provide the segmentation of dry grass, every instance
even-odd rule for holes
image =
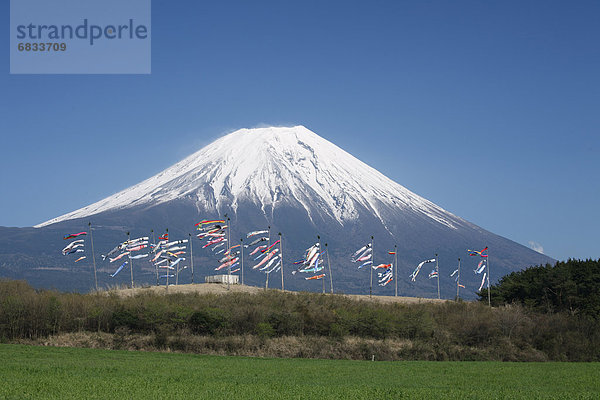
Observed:
[[[201,295],[206,294],[248,293],[254,294],[266,292],[264,288],[244,285],[231,285],[212,283],[205,283],[201,284],[170,285],[167,290],[166,286],[154,286],[130,289],[131,288],[117,288],[108,290],[104,293],[114,293],[121,297],[128,297],[144,293],[163,294],[185,294],[196,293]],[[444,300],[425,298],[394,296],[374,296],[362,295],[334,294],[334,296],[343,296],[352,300],[369,301],[388,304],[391,303],[412,304],[429,303],[443,303],[449,300]],[[278,289],[267,289],[270,291],[281,291]],[[298,293],[296,292],[286,291],[286,293]]]
[[[111,334],[107,333],[79,332],[60,334],[34,340],[28,339],[18,340],[14,343],[43,346],[107,349],[194,353],[208,355],[222,355],[280,358],[298,358],[371,360],[374,355],[376,360],[396,360],[407,359],[415,344],[411,341],[402,339],[383,340],[348,337],[338,340],[331,340],[331,338],[307,336],[303,337],[290,336],[271,338],[262,338],[255,335],[239,335],[222,337],[191,335],[168,335],[163,342],[159,342],[156,335],[131,334],[125,330]]]
[[[371,297],[368,295],[343,295],[346,297],[354,300],[369,301],[388,304],[391,303],[412,304],[431,303],[444,303],[450,300],[441,299],[423,298],[418,297],[390,296],[378,296],[374,295]]]
[[[215,283],[207,284],[202,284],[169,285],[168,290],[166,286],[153,286],[130,289],[131,288],[126,288],[110,289],[104,293],[114,293],[121,297],[128,297],[145,293],[160,294],[187,294],[196,293],[201,295],[206,294],[248,293],[254,294],[264,292],[264,288],[242,285],[232,285],[228,288],[227,284],[219,284]]]

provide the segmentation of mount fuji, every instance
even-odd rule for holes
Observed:
[[[37,285],[46,285],[39,275],[63,274],[63,279],[50,280],[56,287],[83,290],[90,288],[89,271],[78,271],[58,256],[62,243],[56,239],[69,230],[87,228],[88,221],[93,224],[96,252],[107,251],[129,231],[135,236],[147,236],[151,230],[161,234],[167,227],[172,238],[194,237],[194,223],[204,218],[229,218],[232,241],[239,241],[247,232],[272,226],[272,232],[281,233],[284,245],[284,271],[287,289],[320,290],[321,284],[291,273],[291,261],[300,258],[305,249],[320,239],[330,249],[333,280],[336,292],[369,293],[369,271],[359,270],[349,260],[351,253],[374,238],[374,263],[392,262],[388,252],[398,246],[398,286],[400,294],[433,297],[435,283],[424,270],[414,284],[407,277],[419,262],[439,254],[442,297],[452,298],[455,291],[454,279],[448,276],[456,267],[459,256],[463,261],[463,282],[467,287],[465,298],[473,297],[482,277],[471,272],[478,260],[467,256],[466,248],[479,249],[489,246],[492,281],[513,270],[554,261],[548,257],[485,230],[451,213],[410,191],[303,126],[243,129],[230,133],[149,179],[90,205],[39,224],[32,228],[0,228],[0,275],[22,275]],[[214,274],[215,258],[209,250],[202,250],[199,241],[194,242],[194,260],[197,276]],[[245,283],[264,285],[264,274],[246,268]],[[152,282],[153,266],[137,262],[139,278]],[[112,283],[105,273],[114,268],[100,263],[100,283]],[[29,245],[31,241],[57,244],[49,245],[39,254]],[[393,294],[392,285],[373,289],[376,294]]]

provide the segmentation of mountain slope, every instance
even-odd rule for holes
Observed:
[[[66,220],[84,217],[112,210],[145,205],[156,205],[184,197],[192,197],[200,209],[217,211],[230,206],[235,212],[240,201],[249,201],[259,206],[264,213],[271,214],[276,206],[284,203],[302,206],[311,219],[314,212],[324,213],[333,218],[341,225],[359,218],[358,208],[362,207],[377,216],[385,224],[381,217],[382,208],[393,208],[420,213],[451,228],[467,223],[403,187],[336,146],[302,126],[238,130],[222,138],[155,176],[96,203],[37,225],[41,227]]]

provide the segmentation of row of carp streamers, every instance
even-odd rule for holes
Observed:
[[[274,272],[278,272],[281,268],[282,264],[280,249],[276,246],[280,243],[280,239],[270,244],[269,230],[259,230],[247,233],[246,238],[252,241],[243,247],[251,249],[249,255],[256,264],[252,267],[253,270],[257,270],[267,274]]]
[[[197,236],[200,240],[207,240],[202,248],[210,248],[214,255],[219,257],[218,261],[219,265],[215,268],[216,272],[227,268],[230,274],[236,273],[240,271],[240,256],[244,248],[248,248],[251,250],[249,254],[253,261],[257,262],[251,269],[267,273],[275,272],[281,269],[281,258],[279,249],[274,247],[280,243],[280,239],[270,245],[270,238],[264,235],[269,234],[269,230],[260,230],[247,233],[246,239],[251,239],[251,242],[243,246],[240,244],[232,246],[227,246],[228,242],[226,231],[228,228],[224,220],[205,220],[196,224],[197,228],[200,232]]]
[[[484,285],[487,276],[487,272],[485,270],[487,266],[487,259],[488,255],[484,253],[489,249],[486,246],[483,250],[479,251],[471,250],[467,250],[470,256],[479,256],[482,258],[477,267],[474,271],[474,273],[479,275],[483,273],[481,283],[478,291],[481,291]],[[436,263],[436,258],[425,260],[418,264],[414,271],[410,275],[411,281],[415,282],[418,275],[423,265],[430,263]],[[454,277],[456,284],[460,287],[465,288],[465,286],[460,283],[459,278],[459,270],[457,267],[450,275],[450,277]],[[439,278],[439,272],[435,267],[428,276],[430,279],[435,278]],[[489,281],[488,283],[488,289],[489,287]]]
[[[127,258],[110,276],[114,278],[132,260],[144,259],[153,256],[149,261],[158,269],[166,269],[166,273],[159,278],[166,278],[176,276],[169,271],[179,268],[179,270],[187,268],[177,266],[180,262],[186,259],[180,256],[185,254],[186,246],[181,246],[189,241],[186,239],[173,241],[169,242],[169,237],[167,233],[159,237],[158,243],[149,243],[149,237],[141,237],[127,240],[118,244],[111,250],[106,255],[102,254],[102,259],[107,260],[111,263]]]
[[[121,260],[122,258],[130,255],[132,251],[140,251],[138,250],[133,250],[134,248],[143,246],[148,244],[148,237],[144,238],[137,238],[132,240],[128,240],[117,245],[105,255],[106,254],[101,255],[103,261],[108,259],[111,264],[116,261]],[[109,275],[113,278],[130,262],[126,260],[120,265],[114,273]]]
[[[384,270],[381,272],[378,271],[378,282],[379,286],[385,286],[393,280],[394,271],[393,270],[394,267],[393,263],[385,264],[373,265],[373,258],[372,247],[370,243],[368,243],[355,251],[351,258],[351,262],[359,264],[358,269],[362,269],[363,267],[370,266],[374,270]],[[390,250],[389,255],[395,255],[396,253]]]
[[[167,233],[159,237],[159,242],[151,246],[154,257],[149,261],[153,263],[156,269],[164,269],[166,274],[158,276],[161,278],[169,278],[177,276],[171,272],[175,270],[178,274],[181,270],[187,269],[187,267],[179,264],[187,259],[183,256],[187,247],[185,244],[188,243],[188,239],[184,239],[169,241],[168,233]]]
[[[130,239],[118,244],[106,254],[101,255],[103,261],[108,260],[111,264],[124,258],[124,257],[128,257],[128,259],[137,259],[149,256],[143,253],[134,254],[148,247],[148,237],[139,237],[141,238]],[[129,260],[124,260],[114,273],[110,274],[110,277],[114,278],[125,266],[129,264]]]
[[[236,250],[240,245],[228,247],[227,231],[228,227],[225,223],[225,220],[204,220],[195,224],[198,233],[196,235],[198,239],[205,242],[202,248],[209,248],[215,256],[219,256],[219,266],[214,269],[218,271],[227,267],[231,274],[239,271],[239,250]]]
[[[260,230],[247,233],[246,238],[252,240],[249,244],[227,247],[226,232],[228,228],[224,220],[204,220],[194,225],[199,232],[196,236],[201,240],[207,239],[202,248],[210,248],[215,255],[220,255],[219,266],[214,270],[230,269],[231,274],[239,271],[240,254],[243,248],[251,249],[249,254],[256,263],[251,269],[267,273],[276,272],[281,269],[281,255],[276,247],[280,239],[270,245],[269,230]],[[181,255],[185,254],[187,239],[168,242],[168,232],[159,238],[159,242],[151,245],[147,236],[123,241],[101,258],[112,263],[126,256],[131,260],[145,258],[153,253],[153,257],[150,261],[156,268],[167,269],[166,274],[159,277],[164,278],[173,277],[170,271],[175,270],[179,263],[186,260]],[[324,263],[323,257],[326,252],[321,250],[319,242],[305,250],[304,257],[294,262],[299,267],[291,274],[302,273],[315,274],[304,279],[308,280],[324,279]],[[356,251],[351,258],[351,262],[359,264],[358,269],[369,266],[375,270],[384,270],[378,273],[378,285],[385,286],[393,280],[393,263],[373,265],[372,245],[368,243]],[[87,235],[86,231],[64,236],[63,240],[74,239],[61,251],[64,256],[84,252],[84,240],[77,238]],[[487,277],[487,246],[480,251],[467,250],[470,256],[478,256],[482,258],[473,273],[482,276],[479,292],[483,287]],[[409,276],[412,282],[416,282],[416,278],[424,265],[437,262],[434,258],[420,262]],[[450,275],[460,287],[465,288],[459,281],[459,270],[455,269]],[[110,277],[114,277],[130,262],[126,259]],[[429,279],[435,278],[439,279],[439,271],[435,268],[428,275]],[[73,262],[78,262],[86,258],[84,254]],[[140,251],[149,248],[149,253]],[[181,267],[177,272],[188,267]],[[391,250],[388,254],[395,255]]]
[[[85,252],[85,239],[77,239],[83,236],[87,235],[87,232],[78,232],[80,233],[69,234],[64,236],[63,239],[64,240],[76,239],[69,243],[66,247],[62,249],[63,256],[74,254],[83,253]],[[85,255],[80,255],[74,262],[76,263],[83,260],[87,258]]]
[[[321,250],[320,243],[315,243],[314,245],[305,250],[304,257],[294,262],[293,264],[298,266],[297,269],[292,271],[293,276],[298,272],[303,273],[313,274],[315,275],[306,277],[305,280],[317,280],[322,279],[327,275],[324,273],[318,273],[324,270],[324,265],[323,256],[326,252]]]

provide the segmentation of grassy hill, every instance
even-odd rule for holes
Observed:
[[[327,358],[367,360],[374,356],[379,360],[491,360],[514,361],[600,361],[600,328],[597,320],[571,313],[543,313],[516,304],[491,308],[483,304],[463,302],[395,301],[370,300],[347,296],[254,289],[252,293],[213,287],[222,293],[200,293],[196,290],[186,293],[155,293],[153,289],[145,289],[135,293],[117,291],[82,294],[32,289],[23,281],[0,281],[0,340],[5,342],[113,349],[176,351],[204,354],[302,358]]]
[[[167,290],[166,286],[147,286],[139,288],[116,288],[100,292],[107,294],[115,294],[119,296],[133,296],[146,294],[148,293],[160,295],[175,294],[197,294],[201,295],[208,294],[217,294],[240,293],[258,294],[265,293],[266,289],[262,287],[243,285],[236,285],[216,284],[212,283],[210,284],[192,284],[170,285]],[[405,304],[428,303],[442,303],[446,301],[437,299],[419,297],[366,295],[337,294],[333,296],[340,296],[351,299],[377,302],[384,303],[401,303]],[[293,294],[303,292],[289,291],[285,291],[285,293]],[[277,289],[268,289],[277,292],[281,291]],[[326,292],[325,295],[331,295]]]

